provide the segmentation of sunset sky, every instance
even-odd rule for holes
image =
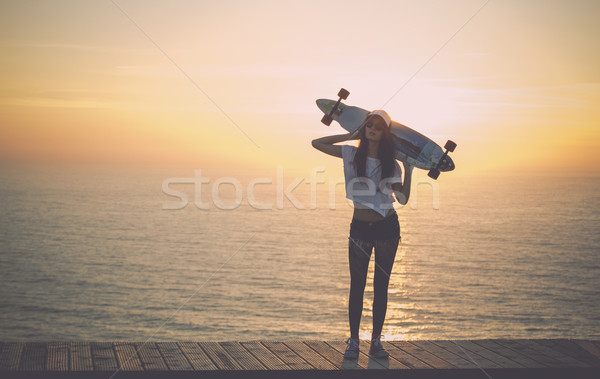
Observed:
[[[394,120],[415,128],[441,145],[450,138],[459,144],[454,156],[459,171],[466,174],[490,170],[598,172],[600,153],[600,2],[593,0],[555,0],[323,1],[26,1],[19,0],[0,4],[0,163],[11,165],[26,162],[189,167],[214,171],[272,169],[278,165],[305,172],[318,165],[340,165],[338,161],[311,148],[310,141],[319,136],[344,133],[336,122],[328,127],[320,123],[322,115],[315,105],[316,98],[334,98],[341,86],[352,92],[346,103],[370,109],[385,108]]]

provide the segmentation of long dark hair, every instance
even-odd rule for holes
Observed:
[[[394,155],[395,149],[392,135],[388,127],[384,127],[382,137],[379,142],[378,157],[381,165],[382,173],[381,180],[392,176],[394,171]],[[366,137],[365,127],[363,126],[359,135],[360,140],[357,152],[354,158],[353,162],[357,170],[357,174],[360,178],[366,176],[366,161],[369,141]],[[379,116],[371,116],[375,118]]]

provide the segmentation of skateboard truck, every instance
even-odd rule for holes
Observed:
[[[448,140],[445,145],[444,148],[446,150],[438,162],[435,168],[433,168],[428,172],[428,176],[435,180],[439,177],[440,173],[440,172],[439,168],[441,164],[445,162],[445,158],[447,157],[449,152],[453,152],[457,146],[455,142]]]
[[[339,99],[338,100],[333,107],[329,113],[324,115],[321,121],[325,125],[329,126],[333,120],[332,116],[335,114],[341,101],[342,100],[346,100],[349,95],[349,91],[343,88],[341,88],[338,94]]]

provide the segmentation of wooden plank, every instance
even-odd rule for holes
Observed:
[[[429,352],[422,348],[417,345],[413,344],[408,341],[392,341],[391,343],[395,346],[401,349],[422,361],[431,367],[441,369],[445,369],[456,368],[455,366]]]
[[[466,350],[452,340],[435,340],[431,342],[461,357],[466,360],[473,362],[477,367],[481,369],[492,368],[502,368],[498,364],[490,360],[472,352]]]
[[[312,366],[316,369],[321,370],[337,370],[338,368],[333,364],[318,353],[305,343],[301,341],[289,341],[284,344],[293,351],[300,356]]]
[[[520,364],[525,367],[530,368],[543,368],[548,367],[514,350],[504,346],[496,342],[496,340],[477,340],[472,341],[482,346],[514,361]]]
[[[22,353],[20,366],[20,370],[25,371],[42,371],[46,369],[47,344],[42,342],[28,342],[24,344]]]
[[[479,340],[381,341],[390,355],[389,359],[377,359],[368,356],[369,341],[361,339],[361,352],[358,360],[343,360],[346,345],[345,341],[306,341],[194,342],[154,342],[145,344],[129,342],[50,342],[46,343],[0,342],[0,371],[49,371],[56,372],[79,371],[155,371],[280,370],[312,370],[335,371],[341,369],[381,369],[404,370],[413,368],[428,369],[467,369],[482,368],[526,369],[562,368],[587,369],[600,367],[600,341],[577,339],[522,339],[517,340],[485,339]],[[475,359],[475,364],[465,353]]]
[[[91,342],[90,345],[91,349],[91,353],[93,365],[95,371],[114,371],[118,369],[118,364],[114,350],[112,342]]]
[[[178,342],[178,345],[190,363],[194,370],[204,371],[207,370],[217,370],[218,368],[196,342]]]
[[[547,347],[539,343],[534,340],[522,340],[522,342],[529,345],[533,348],[540,351],[546,355],[558,361],[562,362],[563,367],[591,367],[591,365],[580,361],[568,355],[566,355],[556,350]]]
[[[138,342],[134,344],[138,353],[140,360],[145,371],[167,371],[168,368],[155,342],[146,342],[144,343]]]
[[[579,346],[598,359],[600,359],[600,347],[596,346],[592,341],[588,340],[583,340],[577,339],[572,341],[577,344]]]
[[[501,339],[499,340],[495,340],[495,342],[512,349],[526,356],[531,359],[540,363],[548,367],[555,368],[566,367],[563,363],[556,360],[544,354],[538,349],[534,346],[529,345],[522,342],[526,340],[517,340]]]
[[[383,341],[386,342],[385,348],[389,352],[391,357],[410,369],[432,369],[433,367],[421,360],[417,357],[411,354],[406,350],[404,350],[401,346],[405,345],[409,347],[410,351],[414,346],[409,344],[407,345],[404,343],[407,341]]]
[[[249,341],[247,342],[241,342],[242,346],[246,349],[269,370],[291,370],[291,368],[287,365],[276,355],[268,349],[258,341]]]
[[[369,368],[369,355],[365,354],[365,350],[364,346],[369,343],[365,340],[361,340],[359,346],[360,346],[358,359],[354,360],[344,359],[342,363],[342,369],[365,369]],[[347,347],[347,343],[344,341],[324,341],[329,345],[343,355]]]
[[[409,341],[414,345],[418,346],[434,355],[458,368],[463,368],[467,369],[474,368],[479,368],[470,360],[466,359],[439,346],[435,344],[430,341],[424,340],[420,340],[416,341]]]
[[[92,358],[91,351],[91,347],[89,342],[69,342],[69,347],[71,356],[70,363],[70,371],[93,371],[94,368]]]
[[[303,359],[294,352],[287,347],[283,342],[273,341],[262,341],[262,344],[281,359],[287,365],[291,368],[297,370],[309,370],[314,368]]]
[[[523,368],[526,367],[510,359],[499,354],[471,341],[467,340],[455,340],[454,342],[461,346],[462,348],[494,362],[503,368]]]
[[[364,368],[359,366],[352,367],[343,357],[343,353],[334,348],[330,345],[324,341],[305,341],[306,344],[338,368],[343,369],[350,369],[354,368],[361,369]]]
[[[21,357],[23,351],[24,343],[20,342],[3,342],[0,352],[0,371],[14,371],[18,370],[20,365]]]
[[[242,368],[223,348],[218,342],[202,342],[198,344],[205,352],[217,367],[221,370],[241,370]]]
[[[48,351],[46,365],[48,371],[69,371],[69,350],[67,342],[48,342],[47,347]]]
[[[169,370],[176,371],[189,371],[194,369],[183,353],[179,347],[176,342],[157,342],[156,345],[162,356]]]
[[[115,342],[114,347],[120,371],[142,371],[144,370],[143,366],[139,357],[134,342]]]
[[[593,367],[597,367],[600,366],[600,358],[595,356],[571,340],[565,339],[535,339],[534,341],[548,347],[558,351],[563,354],[568,355],[580,361],[588,364]]]
[[[264,370],[266,367],[238,342],[234,341],[227,341],[219,343],[223,348],[243,369],[248,370]]]

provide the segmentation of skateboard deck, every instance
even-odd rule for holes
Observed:
[[[418,132],[398,122],[392,121],[391,126],[391,131],[396,149],[395,158],[401,161],[404,161],[418,168],[426,170],[452,171],[455,167],[454,162],[441,147],[430,139]],[[349,106],[339,101],[327,99],[318,99],[316,102],[320,110],[326,115],[330,115],[331,119],[338,122],[343,128],[349,132],[353,132],[362,126],[367,116],[370,112],[365,109],[353,106]],[[455,148],[448,149],[449,141],[446,148],[451,151]]]

